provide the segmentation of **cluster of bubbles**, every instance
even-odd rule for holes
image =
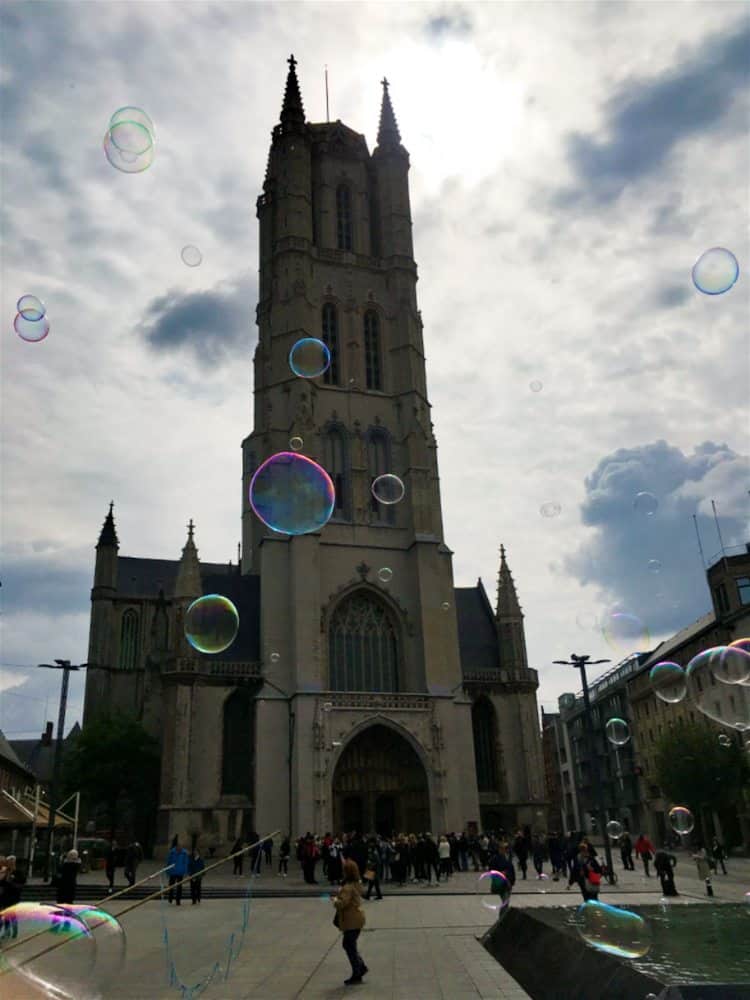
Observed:
[[[628,910],[593,900],[588,900],[579,906],[576,915],[576,925],[580,935],[586,943],[599,950],[615,956],[630,959],[643,957],[649,952],[652,942],[652,936],[649,924],[639,915]]]
[[[181,259],[186,266],[193,267],[197,267],[202,263],[203,257],[199,248],[193,245],[185,245],[181,251]]]
[[[104,153],[109,163],[118,170],[125,173],[137,173],[145,171],[153,163],[155,152],[155,132],[154,125],[147,113],[138,107],[127,106],[117,110],[111,117],[103,142]]]
[[[507,911],[510,904],[512,889],[512,885],[504,873],[494,870],[488,870],[479,876],[476,886],[476,893],[479,903],[483,909],[488,910],[496,915],[497,921],[501,920]]]
[[[734,254],[727,249],[720,247],[714,247],[704,252],[698,259],[692,269],[692,279],[695,286],[700,292],[709,295],[718,295],[727,292],[737,281],[739,274],[739,264]]]
[[[38,297],[30,294],[24,294],[17,300],[17,314],[14,320],[14,328],[19,337],[26,342],[39,342],[46,338],[50,329],[49,321],[46,315],[46,306]]]
[[[92,905],[62,904],[58,905],[24,902],[5,909],[2,914],[6,924],[15,928],[15,935],[0,951],[0,974],[5,971],[14,972],[43,991],[45,995],[64,1000],[90,1000],[105,994],[106,988],[120,979],[126,956],[126,937],[121,925],[113,915]]]
[[[201,653],[212,654],[223,652],[234,642],[239,628],[239,614],[233,602],[225,596],[217,594],[209,594],[197,599],[191,603],[186,612],[184,622],[184,633],[187,640],[194,649]]]
[[[750,638],[741,638],[726,646],[712,647],[701,652],[691,659],[685,671],[685,678],[688,697],[698,710],[713,721],[741,732],[750,731],[750,677]],[[723,691],[713,686],[717,683],[723,687]]]

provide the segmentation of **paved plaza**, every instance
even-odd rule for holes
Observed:
[[[296,864],[285,881],[270,872],[252,880],[253,892],[276,891],[278,896],[251,898],[249,922],[244,943],[226,981],[219,975],[201,995],[208,1000],[332,1000],[349,995],[390,1000],[523,1000],[527,995],[477,941],[494,919],[475,894],[476,873],[458,873],[446,886],[398,891],[384,885],[384,900],[366,902],[367,926],[360,938],[360,949],[371,971],[362,985],[347,988],[342,984],[349,972],[339,933],[333,927],[327,884],[306,888]],[[206,897],[199,907],[186,900],[180,908],[149,901],[122,917],[128,940],[127,964],[119,981],[111,984],[105,992],[107,1000],[158,1000],[180,997],[179,985],[169,985],[164,940],[165,919],[178,978],[191,987],[207,975],[216,961],[223,963],[229,935],[241,927],[242,899],[211,898],[209,890],[247,883],[221,869],[206,876]],[[575,889],[565,890],[566,883],[532,878],[518,881],[511,905],[522,907],[577,905],[581,899]],[[626,905],[653,904],[662,899],[657,878],[646,879],[640,869],[633,873],[617,871],[621,878],[616,888],[604,887],[601,899]],[[715,902],[740,902],[750,888],[750,860],[732,859],[727,876],[714,876]],[[669,901],[669,905],[700,905],[708,900],[691,859],[681,853],[675,875],[680,897]],[[18,1000],[36,1000],[41,994],[7,976],[0,979],[0,997]],[[98,896],[104,880],[100,871],[82,876],[80,898]],[[115,914],[131,904],[114,900],[108,908]],[[157,867],[147,862],[139,873],[139,879]],[[298,895],[305,888],[316,894],[303,898]]]

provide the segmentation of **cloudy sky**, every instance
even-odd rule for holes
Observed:
[[[574,651],[617,659],[629,651],[591,626],[613,607],[640,618],[652,644],[708,611],[709,600],[691,518],[696,513],[707,557],[720,550],[710,500],[717,503],[725,546],[749,541],[748,175],[750,11],[740,3],[135,3],[5,3],[2,12],[2,230],[2,627],[0,725],[10,736],[35,735],[54,714],[60,677],[29,666],[56,657],[85,661],[95,541],[112,498],[123,555],[177,558],[193,516],[201,559],[234,559],[240,534],[240,442],[250,429],[258,249],[255,205],[293,51],[308,121],[325,121],[324,65],[328,64],[331,113],[375,143],[384,73],[411,165],[411,200],[430,393],[439,451],[445,526],[458,586],[483,580],[494,602],[499,542],[504,542],[525,614],[530,664],[541,671],[540,702],[550,709],[574,677],[550,662]],[[154,166],[139,176],[120,173],[107,164],[100,145],[110,115],[123,104],[143,107],[156,123],[157,149]],[[740,280],[726,295],[703,296],[691,284],[692,263],[714,245],[730,248],[740,261]],[[12,330],[17,297],[34,292],[46,302],[52,331],[42,344],[23,343]],[[179,255],[186,243],[201,248],[203,264],[188,269]],[[633,507],[642,490],[659,501],[651,517]],[[80,716],[82,684],[75,680],[68,723]],[[559,516],[541,516],[542,504],[559,504]]]

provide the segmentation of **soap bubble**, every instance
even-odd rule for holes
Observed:
[[[383,583],[387,583],[390,582],[393,576],[393,572],[391,568],[387,567],[382,567],[378,570],[377,575],[378,579]]]
[[[79,919],[84,921],[93,935],[96,946],[96,958],[93,979],[94,984],[100,989],[119,979],[126,960],[126,936],[123,928],[115,916],[91,904],[64,904],[65,909],[74,912]]]
[[[188,267],[196,267],[200,265],[202,261],[202,254],[198,247],[191,245],[185,245],[181,251],[181,259]]]
[[[653,515],[658,507],[658,501],[656,497],[653,493],[646,491],[641,491],[636,494],[633,503],[634,508],[637,513],[647,516]]]
[[[224,651],[233,643],[239,628],[239,616],[235,605],[227,598],[218,594],[208,594],[196,600],[189,606],[185,615],[184,626],[185,637],[193,648],[202,653],[214,654]]]
[[[502,918],[510,903],[512,888],[510,881],[503,873],[495,870],[489,870],[480,875],[476,884],[476,891],[477,897],[484,908],[496,914],[498,920]]]
[[[155,147],[151,133],[143,126],[134,122],[121,122],[110,127],[104,136],[103,145],[105,155],[109,163],[121,172],[128,173],[135,173],[142,172],[152,165],[155,153]],[[137,153],[138,148],[143,151]]]
[[[307,337],[301,339],[294,344],[289,355],[289,364],[292,371],[295,375],[305,378],[314,378],[324,373],[330,365],[330,351],[326,344],[319,339]]]
[[[269,659],[271,663],[276,663],[280,661],[280,654],[276,651],[270,653]]]
[[[548,518],[557,517],[561,512],[562,508],[560,504],[556,502],[549,501],[542,504],[539,509],[542,516]]]
[[[581,937],[590,945],[609,954],[625,958],[637,958],[645,956],[651,948],[652,938],[650,927],[642,917],[630,911],[589,899],[578,907],[576,918],[576,923]]]
[[[446,612],[450,610],[451,606],[449,602],[443,602],[441,605],[441,611]]]
[[[50,330],[49,318],[46,315],[37,320],[30,320],[20,313],[15,316],[14,324],[14,328],[19,337],[26,342],[34,343],[39,342],[46,338]]]
[[[298,436],[294,436],[290,439],[289,443],[291,450],[297,452],[303,448],[304,444],[302,437]]]
[[[750,653],[740,646],[732,645],[724,648],[718,657],[712,658],[711,667],[714,677],[721,682],[728,685],[745,684],[750,676]]]
[[[623,656],[635,652],[647,651],[650,646],[650,635],[646,626],[636,615],[616,610],[604,614],[601,624],[604,639],[612,648]]]
[[[543,387],[543,383],[539,380],[533,380],[530,384],[531,391],[537,393],[541,391]]]
[[[668,818],[671,828],[677,833],[681,835],[686,835],[692,832],[695,824],[693,813],[687,807],[681,806],[676,806],[669,810]]]
[[[27,902],[6,908],[2,917],[17,927],[17,935],[10,946],[0,949],[0,976],[4,968],[16,973],[43,989],[46,996],[66,1000],[81,1000],[92,996],[91,981],[96,961],[97,950],[94,935],[84,920],[65,906]]]
[[[710,684],[717,671],[721,672],[721,656],[728,647],[718,646],[704,650],[691,659],[685,671],[688,696],[698,710],[715,721],[742,731],[750,730],[750,695],[745,684],[723,685]]]
[[[652,559],[648,561],[648,570],[653,573],[656,574],[660,572],[662,568],[662,565],[660,561],[656,559]]]
[[[736,282],[739,275],[739,266],[736,256],[730,251],[721,247],[714,247],[704,252],[695,263],[692,270],[692,279],[695,286],[700,292],[709,295],[717,295],[728,291]]]
[[[561,708],[566,711],[575,707],[576,701],[575,695],[572,693],[565,693],[560,696],[559,703]]]
[[[46,308],[42,301],[36,296],[29,294],[24,294],[17,300],[17,311],[25,319],[34,322],[42,319],[46,312]]]
[[[740,638],[729,644],[729,648],[733,649],[738,648],[750,655],[750,638]],[[746,686],[750,686],[750,677],[740,683]]]
[[[401,479],[397,476],[393,474],[386,474],[376,477],[371,486],[371,490],[372,494],[378,502],[387,505],[391,505],[400,502],[403,498],[405,494],[405,488]]]
[[[258,518],[269,527],[278,532],[291,535],[299,535],[320,530],[329,520],[334,510],[335,496],[334,485],[326,471],[309,457],[291,452],[279,452],[262,463],[256,471],[250,484],[249,493],[250,504]]]
[[[726,734],[721,733],[718,737],[718,741],[720,746],[724,748],[728,748],[732,745],[732,741],[730,737]]]
[[[608,740],[613,746],[622,746],[628,743],[631,735],[628,723],[624,720],[617,717],[609,719],[605,726],[605,733]]]
[[[147,130],[153,141],[155,138],[155,129],[153,121],[147,113],[138,107],[130,106],[126,106],[117,110],[111,117],[109,125],[110,128],[120,123],[134,123]]]
[[[665,703],[676,704],[683,700],[687,690],[685,673],[681,666],[671,661],[662,661],[651,668],[649,676],[652,688],[656,696]]]
[[[606,825],[606,830],[609,837],[614,840],[619,839],[623,832],[622,824],[616,820],[610,820]]]

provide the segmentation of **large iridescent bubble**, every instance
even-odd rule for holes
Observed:
[[[685,696],[687,689],[685,672],[679,664],[669,661],[662,661],[651,668],[649,676],[652,688],[656,696],[663,702],[673,704],[681,702]]]
[[[576,916],[576,923],[579,933],[585,942],[598,950],[623,958],[637,958],[645,956],[650,950],[652,942],[651,928],[641,916],[625,909],[596,901],[590,900],[579,906]]]
[[[650,647],[651,642],[649,630],[640,618],[636,615],[618,608],[605,613],[601,620],[601,625],[603,636],[610,647],[622,657],[632,653],[647,651]]]
[[[289,355],[289,365],[294,374],[301,377],[310,379],[320,376],[328,369],[331,359],[330,351],[327,345],[319,339],[307,337],[299,340],[293,345]]]
[[[496,870],[489,870],[480,875],[476,884],[476,892],[478,901],[483,908],[496,914],[498,920],[502,918],[510,903],[512,888],[510,881],[505,874]]]
[[[740,731],[750,730],[750,691],[745,683],[740,682],[726,683],[716,679],[722,677],[722,660],[728,647],[724,646],[717,646],[705,650],[696,655],[688,665],[685,672],[688,696],[697,709],[712,720]]]
[[[750,638],[740,638],[728,644],[730,649],[740,649],[749,655],[750,655]],[[750,686],[750,677],[740,683],[746,686]]]
[[[232,601],[222,595],[216,594],[208,594],[194,601],[189,607],[185,615],[184,626],[185,637],[193,648],[202,653],[213,654],[222,652],[233,643],[239,628],[239,616],[236,608]]]
[[[683,806],[676,806],[669,810],[668,818],[671,828],[677,833],[682,836],[691,833],[695,825],[695,820],[691,810]]]
[[[6,971],[14,972],[38,986],[46,996],[62,1000],[86,1000],[96,995],[97,991],[92,988],[92,977],[96,963],[97,949],[94,935],[83,918],[63,905],[23,902],[5,909],[2,915],[11,934],[10,941],[3,941],[0,950],[0,983]]]
[[[96,946],[96,961],[92,978],[100,992],[111,983],[118,982],[126,959],[126,936],[122,926],[115,916],[93,904],[65,904],[65,908],[73,912],[84,921],[93,935]]]
[[[736,256],[730,251],[721,247],[713,247],[702,254],[695,263],[692,270],[692,279],[695,286],[699,291],[707,295],[718,295],[727,292],[737,281],[739,274],[739,266]]]
[[[261,521],[277,532],[292,535],[299,535],[320,530],[328,521],[333,513],[335,500],[335,489],[331,478],[323,468],[307,456],[290,452],[280,452],[273,455],[259,466],[252,479],[249,491],[249,497],[252,508]]]

